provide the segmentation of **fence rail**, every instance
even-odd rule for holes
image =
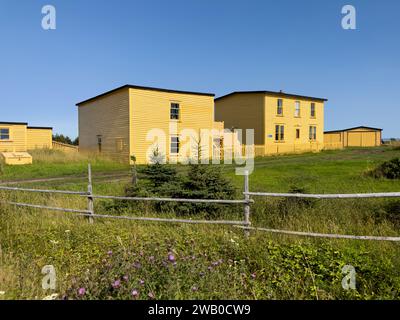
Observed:
[[[272,197],[300,198],[304,198],[327,199],[341,199],[364,198],[385,198],[400,197],[400,192],[380,193],[372,193],[350,194],[310,194],[288,193],[276,193],[254,192],[244,192],[244,194],[255,196]]]
[[[366,236],[354,235],[332,234],[309,232],[283,230],[251,226],[251,204],[255,202],[250,196],[261,197],[309,198],[322,199],[380,198],[387,198],[400,197],[400,192],[378,193],[338,194],[316,194],[282,193],[250,192],[248,171],[244,174],[244,199],[233,200],[227,199],[195,199],[173,198],[151,197],[129,197],[119,196],[97,195],[93,194],[91,165],[89,163],[88,168],[88,182],[87,191],[50,190],[0,186],[0,190],[40,193],[59,194],[79,196],[87,198],[87,210],[56,207],[8,201],[0,201],[0,203],[4,203],[17,206],[73,213],[79,216],[84,216],[88,218],[90,223],[93,223],[95,218],[119,219],[144,221],[193,224],[208,224],[231,225],[243,229],[246,237],[250,236],[250,231],[262,231],[272,233],[300,236],[330,238],[343,239],[366,240],[389,241],[400,242],[400,237],[382,236]],[[209,203],[230,205],[237,204],[243,205],[243,221],[219,220],[202,220],[180,219],[150,217],[132,216],[120,216],[104,214],[96,214],[94,208],[94,199],[107,199],[133,201],[174,202],[199,203]]]

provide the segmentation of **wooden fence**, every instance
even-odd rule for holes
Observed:
[[[78,146],[67,144],[52,140],[52,148],[56,150],[60,150],[65,152],[74,153],[78,152],[79,150]]]
[[[249,185],[249,177],[248,172],[245,172],[244,179],[244,198],[236,200],[218,199],[197,199],[175,198],[149,197],[136,197],[114,196],[99,195],[93,194],[91,165],[89,163],[88,168],[88,184],[87,191],[51,190],[13,187],[7,186],[0,186],[0,190],[52,194],[57,194],[72,195],[87,198],[87,210],[57,207],[8,201],[2,201],[0,202],[21,207],[26,207],[73,213],[80,216],[86,216],[91,224],[97,218],[135,220],[174,223],[201,224],[211,224],[230,225],[243,229],[246,236],[249,236],[250,231],[260,231],[290,235],[343,239],[366,240],[391,241],[400,242],[400,237],[380,236],[365,236],[334,234],[317,233],[285,230],[272,229],[261,227],[251,227],[251,205],[255,201],[250,197],[272,197],[328,199],[394,198],[400,197],[400,192],[380,193],[344,194],[306,194],[284,193],[251,192]],[[106,199],[136,201],[168,202],[203,203],[226,204],[239,204],[243,205],[243,218],[241,221],[219,220],[200,220],[163,218],[132,216],[121,216],[102,214],[96,214],[94,208],[94,203],[95,199]]]

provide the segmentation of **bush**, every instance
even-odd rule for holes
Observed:
[[[393,224],[396,228],[400,228],[400,200],[395,200],[397,201],[391,201],[380,209],[376,211],[376,218],[375,218],[377,222],[381,222],[388,221]]]
[[[236,191],[234,187],[223,175],[219,168],[208,165],[190,165],[187,175],[178,175],[174,167],[168,165],[157,163],[146,165],[140,172],[144,176],[140,181],[139,185],[135,186],[130,185],[125,188],[125,195],[131,197],[162,197],[192,199],[233,199],[235,195]],[[205,203],[162,202],[154,202],[147,204],[146,208],[151,208],[157,212],[163,212],[172,211],[181,214],[191,214],[206,213],[207,216],[214,216],[222,211],[224,205],[219,204]],[[119,207],[130,207],[128,201],[119,201],[114,203],[114,208]]]
[[[233,199],[235,195],[236,191],[232,184],[223,176],[220,169],[209,165],[191,164],[189,170],[188,175],[182,179],[181,188],[176,188],[173,190],[172,197],[177,198],[208,199]],[[210,216],[214,216],[222,211],[223,205],[219,204],[205,203],[177,203],[175,206],[175,210],[183,214],[194,214],[202,212]]]
[[[375,178],[399,179],[400,179],[400,158],[394,158],[394,159],[384,162],[376,167],[375,169],[369,172],[369,175]]]
[[[158,163],[148,165],[139,172],[145,176],[143,177],[151,183],[148,187],[153,193],[157,193],[164,184],[168,184],[177,180],[177,173],[176,169],[171,166]]]

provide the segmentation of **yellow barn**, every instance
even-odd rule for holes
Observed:
[[[27,152],[28,150],[37,149],[52,149],[52,127],[34,127],[28,126],[28,124],[24,122],[4,122],[0,121],[0,152],[2,157],[6,164],[28,164],[32,163],[32,157]]]
[[[226,129],[242,129],[244,144],[245,142],[245,129],[254,129],[254,133],[255,155],[258,156],[291,153],[297,153],[311,151],[318,151],[323,149],[324,115],[324,104],[327,99],[292,94],[282,92],[264,91],[243,91],[231,93],[215,99],[215,119],[218,121],[223,121]]]
[[[341,130],[327,131],[324,134],[324,139],[325,149],[338,149],[348,147],[373,147],[381,145],[382,137],[382,129],[378,128],[369,127],[363,126],[360,126]]]
[[[201,130],[223,129],[223,123],[214,123],[214,94],[208,93],[182,91],[130,85],[125,85],[76,104],[78,108],[79,124],[79,150],[83,152],[93,152],[102,154],[120,161],[132,163],[131,156],[135,156],[137,163],[149,163],[152,153],[157,147],[167,162],[178,162],[186,158],[190,158],[190,151],[183,146],[189,143],[191,150],[195,143],[201,147],[204,154],[211,154],[214,141],[212,136],[201,139]]]

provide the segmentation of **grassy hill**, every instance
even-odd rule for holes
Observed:
[[[90,225],[85,218],[73,215],[0,204],[0,293],[0,299],[40,299],[57,292],[58,298],[75,299],[367,299],[400,299],[400,243],[309,238],[254,232],[247,240],[240,229],[227,226],[189,225],[97,219]],[[400,181],[368,177],[366,172],[382,162],[400,156],[400,150],[387,147],[366,149],[351,149],[310,154],[269,157],[256,159],[254,172],[250,178],[250,191],[283,192],[298,190],[309,193],[340,193],[400,191]],[[255,202],[251,209],[251,222],[256,226],[289,230],[361,235],[400,236],[400,199],[320,200],[306,202],[299,200],[254,198]],[[54,180],[21,184],[28,187],[76,190],[85,190],[87,182],[84,177],[88,160],[83,157],[69,158],[57,153],[44,155],[34,165],[25,167],[4,167],[2,181],[63,176],[71,176],[68,180]],[[111,161],[91,158],[94,176],[94,192],[99,194],[122,195],[129,180],[129,167]],[[1,199],[74,208],[86,208],[86,199],[72,196],[28,194],[29,193],[0,192]],[[118,213],[110,209],[111,200],[95,200],[96,213],[155,216],[160,216],[144,206],[126,208]],[[44,265],[52,265],[56,268],[57,281],[55,290],[42,290],[42,270]],[[343,290],[342,285],[342,267],[350,264],[356,269],[356,290]],[[234,166],[223,166],[224,174],[237,186],[237,197],[241,197],[243,178],[234,174]],[[226,206],[220,218],[242,219],[242,208],[238,206]],[[100,174],[126,171],[126,177],[112,178],[100,178]],[[179,213],[165,212],[161,216],[176,217]],[[184,172],[187,168],[180,165],[178,172]]]

